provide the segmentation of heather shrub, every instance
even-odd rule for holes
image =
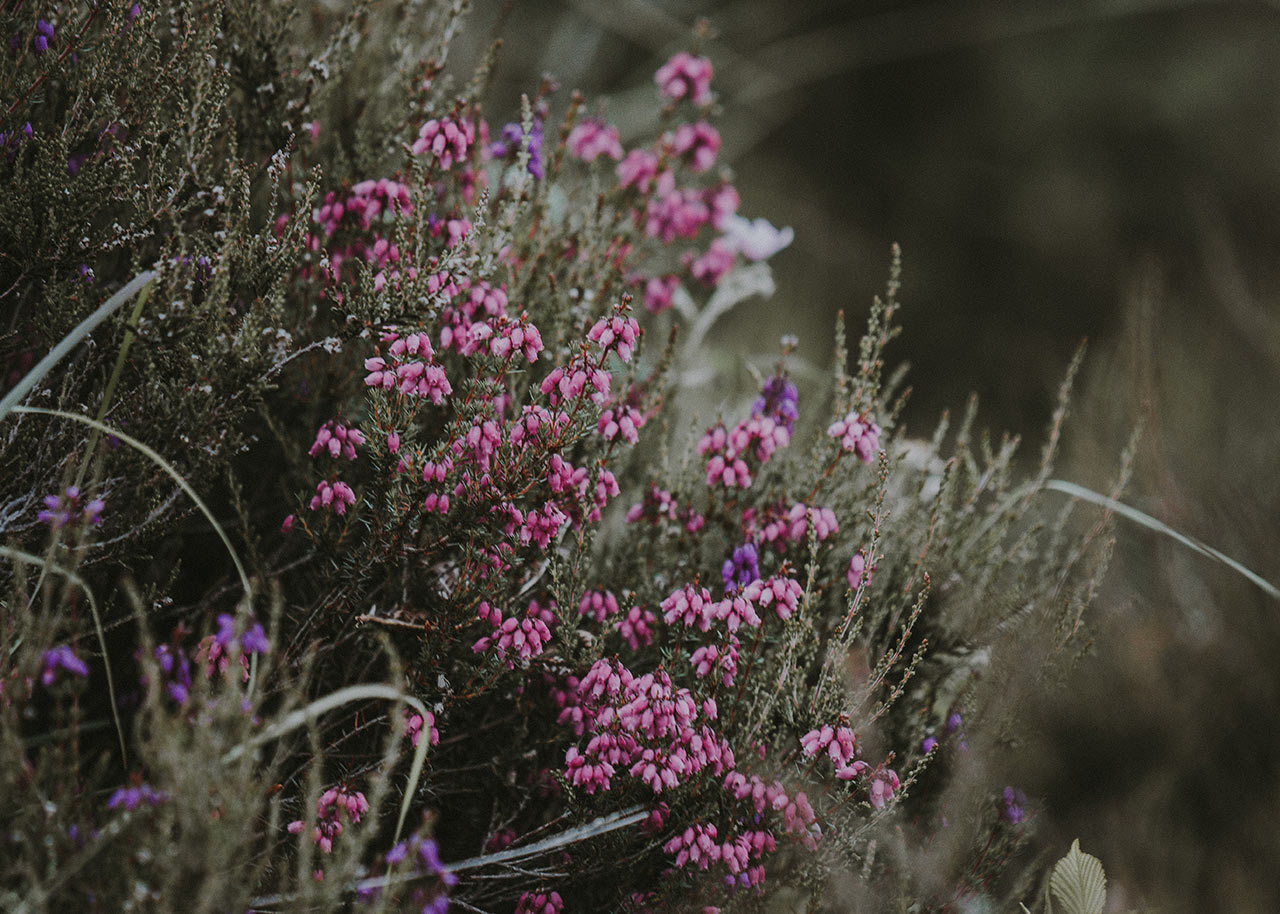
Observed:
[[[543,81],[503,126],[486,118],[488,58],[475,73],[455,74],[447,61],[459,5],[283,6],[227,3],[6,5],[4,180],[7,393],[3,401],[5,649],[0,656],[0,734],[6,753],[0,895],[15,910],[672,910],[783,905],[939,910],[1031,897],[1037,875],[1022,857],[1032,804],[988,763],[1016,741],[1011,713],[1032,679],[1051,679],[1082,651],[1081,623],[1110,551],[1106,524],[1042,502],[1066,410],[1066,389],[1038,463],[1015,464],[1017,442],[978,432],[975,406],[922,441],[901,428],[901,376],[884,374],[899,303],[899,253],[851,355],[841,323],[825,381],[797,381],[787,340],[751,395],[695,429],[671,406],[680,381],[712,358],[715,323],[748,296],[772,291],[767,264],[792,233],[743,216],[730,173],[718,169],[713,64],[698,39],[656,69],[660,131],[625,148],[605,109]]]

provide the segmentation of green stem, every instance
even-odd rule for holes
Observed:
[[[103,422],[117,386],[130,348],[135,337],[135,333],[142,311],[151,293],[153,285],[149,283],[142,288],[137,297],[135,305],[127,323],[125,336],[103,396],[97,415],[97,422]],[[93,428],[89,443],[77,474],[75,484],[77,488],[82,487],[88,469],[92,461],[101,433],[100,429]]]

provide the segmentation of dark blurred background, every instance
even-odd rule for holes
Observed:
[[[1036,454],[1060,377],[1082,337],[1091,341],[1059,475],[1096,489],[1108,488],[1132,427],[1147,423],[1126,501],[1221,549],[1273,582],[1280,576],[1280,3],[1167,0],[985,0],[946,2],[791,0],[540,0],[507,4],[478,0],[460,55],[473,60],[502,17],[505,42],[490,98],[492,117],[512,113],[543,71],[608,103],[607,114],[631,137],[653,128],[653,69],[672,52],[689,47],[697,18],[706,17],[714,33],[702,50],[715,64],[725,162],[735,171],[745,214],[796,227],[796,244],[773,259],[779,294],[743,306],[718,341],[750,355],[773,351],[782,333],[797,333],[802,358],[827,365],[834,315],[844,308],[854,329],[885,280],[891,242],[904,248],[903,335],[890,354],[911,363],[908,429],[926,436],[943,408],[960,409],[971,390],[981,396],[980,425],[1022,433]],[[1025,741],[1005,764],[1008,775],[1039,798],[1043,840],[1064,850],[1074,836],[1103,860],[1114,881],[1113,904],[1150,901],[1176,911],[1280,911],[1280,602],[1184,547],[1121,521],[1116,561],[1095,613],[1096,647],[1068,688],[1028,703]]]

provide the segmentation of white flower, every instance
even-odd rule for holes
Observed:
[[[726,243],[735,250],[739,251],[747,260],[756,261],[765,260],[790,245],[794,239],[794,231],[790,226],[780,229],[776,228],[764,218],[758,218],[753,221],[735,214],[727,214],[722,217],[721,225]]]

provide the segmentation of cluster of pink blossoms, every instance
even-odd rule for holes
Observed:
[[[563,901],[559,893],[554,891],[547,892],[525,892],[520,896],[514,914],[559,914],[563,909]]]
[[[348,484],[339,480],[335,481],[323,480],[316,485],[316,493],[309,502],[309,509],[315,511],[327,508],[332,510],[339,516],[344,515],[348,506],[354,506],[356,499],[354,491]],[[291,527],[292,514],[286,521],[286,527]]]
[[[411,709],[405,709],[404,714],[406,731],[413,747],[417,747],[424,733],[428,736],[428,746],[438,745],[440,737],[436,724],[434,714],[427,710],[425,720],[422,715]]]
[[[808,849],[815,849],[821,837],[821,831],[816,822],[816,814],[804,791],[799,791],[790,796],[783,784],[777,781],[767,783],[757,775],[746,775],[734,770],[725,776],[724,785],[725,790],[739,800],[749,801],[754,813],[759,816],[770,810],[782,815],[784,832],[796,836]]]
[[[708,590],[687,585],[682,589],[672,592],[661,604],[667,624],[679,623],[688,628],[695,628],[703,632],[709,631],[714,623],[722,623],[730,634],[736,633],[743,624],[755,628],[762,623],[756,607],[763,609],[772,605],[779,618],[785,621],[794,612],[803,593],[803,589],[797,580],[780,573],[767,579],[759,579],[720,600],[713,600]]]
[[[624,157],[618,129],[614,126],[606,124],[596,119],[587,119],[576,124],[570,133],[567,142],[569,153],[573,157],[586,162],[592,162],[602,155],[617,161]]]
[[[672,493],[652,484],[645,494],[642,502],[632,505],[626,515],[627,523],[634,523],[643,520],[650,524],[655,524],[664,519],[682,524],[687,533],[697,533],[705,525],[705,519],[691,507],[680,508]]]
[[[327,789],[317,801],[317,820],[312,835],[314,843],[326,854],[331,853],[334,840],[342,834],[344,828],[342,822],[344,816],[353,824],[360,822],[362,815],[369,811],[370,806],[363,793],[357,790],[350,790],[346,785]],[[289,833],[298,834],[302,832],[306,824],[304,820],[295,820],[287,826]]]
[[[710,88],[713,72],[712,64],[708,59],[685,52],[678,52],[655,73],[655,81],[661,93],[665,98],[675,101],[686,99],[696,105],[707,105],[713,100]]]
[[[345,196],[331,190],[311,215],[320,231],[307,237],[307,249],[317,255],[323,247],[327,255],[327,276],[334,280],[342,279],[344,262],[351,259],[365,261],[375,270],[375,289],[380,290],[388,279],[398,279],[403,258],[397,246],[383,234],[388,223],[413,211],[409,187],[395,179],[383,179],[360,181]],[[276,225],[282,231],[288,217],[283,215]],[[411,277],[417,274],[411,266],[407,272]]]
[[[481,353],[505,359],[520,352],[530,364],[534,362],[544,347],[540,332],[523,311],[517,317],[511,313],[509,300],[504,288],[465,278],[456,282],[442,276],[442,291],[451,301],[441,312],[440,347],[445,350],[452,349],[465,356]]]
[[[872,462],[880,447],[879,438],[882,431],[879,426],[865,417],[851,412],[845,418],[830,425],[827,431],[828,436],[840,440],[842,451],[855,453],[860,461],[867,464]]]
[[[778,449],[786,447],[790,442],[790,433],[786,426],[769,416],[753,415],[727,431],[721,423],[707,431],[697,445],[697,452],[707,457],[706,482],[709,487],[721,485],[728,489],[750,487],[753,482],[749,459],[760,465],[766,463]]]
[[[619,611],[619,605],[613,593],[609,591],[589,591],[584,592],[579,604],[578,611],[580,616],[592,618],[597,622],[603,622],[609,617],[617,615]]]
[[[812,513],[815,537],[820,543],[839,530],[838,520],[831,508],[815,506],[811,507],[795,502],[790,508],[786,508],[784,503],[776,503],[758,511],[753,508],[746,509],[742,516],[742,525],[745,536],[759,546],[770,545],[782,553],[788,545],[804,542],[807,536],[809,517]]]
[[[447,117],[430,119],[421,126],[418,137],[411,146],[411,151],[416,155],[421,155],[429,152],[443,170],[449,170],[455,162],[459,162],[465,159],[469,148],[475,141],[475,125],[469,120],[456,120]]]
[[[366,372],[365,386],[388,390],[394,389],[404,395],[429,399],[438,406],[452,393],[452,388],[442,367],[434,362],[434,353],[428,336],[423,333],[411,333],[402,338],[396,330],[389,330],[381,336],[382,343],[390,343],[388,354],[393,360],[389,363],[378,355],[367,359],[364,364]]]
[[[676,687],[662,668],[638,677],[619,662],[602,659],[596,662],[577,686],[575,694],[564,698],[566,705],[559,720],[591,736],[584,749],[571,745],[565,756],[565,769],[570,782],[590,793],[609,790],[618,771],[625,771],[658,794],[705,769],[717,775],[734,767],[733,753],[708,724],[717,716],[714,700],[706,699],[700,709],[689,690]]]
[[[901,785],[897,773],[882,764],[872,771],[869,765],[856,757],[858,750],[856,736],[849,727],[825,725],[809,732],[800,737],[801,750],[806,758],[827,754],[835,767],[835,775],[838,779],[849,781],[869,772],[867,788],[871,805],[877,809],[882,809]]]
[[[486,601],[480,602],[477,613],[478,618],[492,626],[492,633],[481,638],[472,646],[475,653],[482,653],[492,649],[495,655],[502,660],[508,669],[513,669],[517,660],[523,665],[542,652],[551,637],[551,628],[555,623],[554,604],[544,608],[536,599],[527,605],[523,619],[513,616],[504,617],[501,612]]]
[[[318,431],[314,442],[308,452],[313,457],[326,452],[333,458],[343,457],[350,461],[356,460],[356,446],[365,444],[365,437],[360,430],[346,426],[341,420],[335,419],[325,423]]]

